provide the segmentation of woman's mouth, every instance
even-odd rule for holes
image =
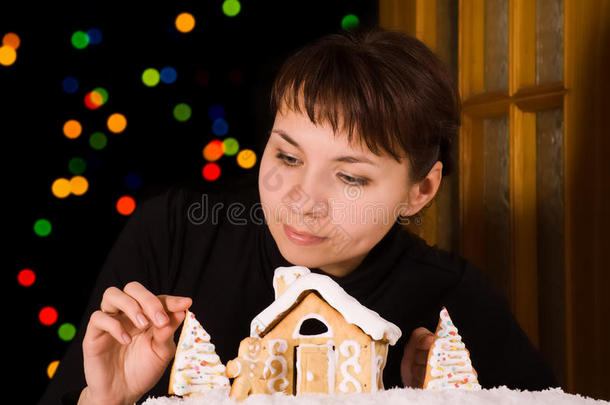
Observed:
[[[292,227],[285,224],[284,223],[283,228],[285,233],[288,239],[294,243],[300,245],[315,245],[324,242],[327,238],[323,237],[319,237],[307,232],[300,232],[296,230]]]

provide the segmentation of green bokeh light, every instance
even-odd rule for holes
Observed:
[[[40,219],[35,222],[34,227],[34,231],[37,235],[41,237],[45,237],[49,235],[50,234],[52,230],[52,226],[50,222],[46,219]]]
[[[76,333],[76,329],[74,325],[70,323],[63,323],[58,329],[58,334],[61,340],[66,341],[71,341],[74,337]]]
[[[348,14],[343,17],[343,18],[341,22],[341,25],[344,30],[349,30],[358,27],[360,22],[359,23],[359,18],[354,14]]]
[[[241,3],[237,0],[225,0],[222,5],[222,10],[225,15],[229,17],[233,17],[240,13],[241,8]]]
[[[69,167],[69,171],[74,175],[79,175],[85,172],[86,168],[87,165],[85,160],[81,158],[77,157],[70,159],[70,161],[68,167]]]
[[[90,136],[89,141],[89,143],[92,148],[96,150],[100,150],[105,148],[107,144],[107,138],[105,134],[101,132],[95,132]]]
[[[71,41],[73,46],[77,49],[83,49],[87,47],[89,43],[89,36],[84,31],[78,30],[72,34]]]
[[[175,119],[182,122],[187,121],[191,116],[192,112],[191,108],[188,104],[184,103],[180,103],[174,107],[173,114]]]
[[[93,90],[94,91],[98,93],[102,96],[102,105],[106,103],[108,99],[109,96],[107,91],[103,88],[102,87],[98,87]]]
[[[142,81],[145,85],[149,87],[153,87],[157,85],[159,83],[160,79],[160,74],[158,70],[154,68],[149,68],[145,70],[144,71],[142,75]]]
[[[239,145],[238,141],[234,138],[230,137],[227,138],[223,140],[224,151],[225,155],[230,156],[232,156],[236,154],[239,150]]]

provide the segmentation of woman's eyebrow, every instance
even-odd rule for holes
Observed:
[[[354,156],[344,155],[346,156],[341,156],[334,159],[334,161],[349,163],[367,163],[376,167],[380,167],[376,163],[361,155]],[[273,129],[270,133],[276,133],[284,140],[302,151],[303,149],[298,143],[283,130],[279,129]]]

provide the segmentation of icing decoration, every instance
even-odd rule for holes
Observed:
[[[474,373],[468,350],[466,349],[458,330],[452,321],[447,310],[444,306],[440,313],[440,318],[436,333],[436,338],[429,352],[424,389],[481,389],[476,376]]]
[[[229,381],[225,374],[225,367],[221,362],[219,357],[215,352],[215,347],[210,341],[210,335],[206,332],[193,313],[187,310],[171,371],[169,393],[183,396],[215,389],[229,390],[230,386]]]
[[[269,356],[265,362],[265,370],[269,372],[272,377],[268,379],[267,386],[270,392],[275,393],[280,392],[284,392],[288,385],[288,381],[286,377],[287,371],[287,364],[286,359],[281,355],[286,353],[288,346],[286,340],[282,339],[269,340]],[[271,364],[277,361],[280,365],[279,371]],[[279,383],[279,389],[275,389],[277,380]]]
[[[340,368],[343,379],[339,386],[340,392],[346,393],[350,391],[348,383],[352,384],[358,393],[362,392],[362,388],[360,382],[353,377],[347,370],[349,366],[353,367],[354,372],[358,374],[362,371],[362,367],[358,362],[360,355],[360,346],[357,341],[349,340],[344,340],[339,348],[341,355],[348,358],[341,363]],[[353,350],[353,355],[350,356],[351,350]]]
[[[273,287],[275,292],[275,300],[282,293],[285,288],[291,284],[300,277],[312,273],[307,267],[301,266],[290,266],[288,267],[277,267],[274,273],[273,283]],[[283,286],[281,285],[283,282]]]
[[[337,354],[334,349],[334,342],[330,340],[325,344],[321,345],[309,344],[301,344],[295,348],[297,356],[296,361],[297,385],[296,390],[297,394],[302,392],[301,384],[301,380],[299,376],[300,372],[304,372],[307,381],[314,381],[315,375],[309,370],[303,370],[301,359],[302,357],[302,348],[309,347],[322,348],[326,350],[327,366],[327,372],[328,394],[333,394],[335,391],[335,377],[337,358]]]
[[[354,324],[375,340],[388,340],[390,344],[394,345],[401,335],[400,329],[392,323],[385,320],[377,313],[363,306],[354,298],[349,295],[333,280],[329,277],[321,274],[310,273],[299,277],[268,307],[254,318],[251,323],[251,337],[258,336],[282,314],[289,310],[294,303],[298,300],[302,293],[308,290],[316,290],[326,302],[339,312],[348,323]],[[279,267],[275,270],[280,274],[287,270],[279,270],[286,268]]]

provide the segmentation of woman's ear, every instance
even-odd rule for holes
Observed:
[[[407,213],[400,213],[404,216],[410,216],[414,215],[433,199],[439,189],[442,178],[442,171],[443,165],[441,161],[437,161],[423,180],[411,186],[409,190],[408,204],[409,208]]]

